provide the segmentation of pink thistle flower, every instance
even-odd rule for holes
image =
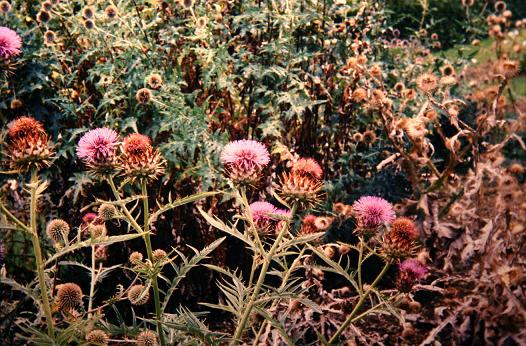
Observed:
[[[319,164],[312,158],[301,158],[293,164],[292,169],[292,173],[297,173],[301,175],[306,175],[312,177],[316,179],[322,179],[323,171]]]
[[[254,182],[258,180],[258,176],[263,167],[265,167],[270,161],[270,156],[268,151],[262,143],[252,140],[239,140],[231,142],[225,146],[221,154],[221,160],[225,165],[229,172],[230,177],[235,181],[240,182],[246,181],[250,182]]]
[[[90,223],[92,222],[97,218],[97,214],[93,213],[87,213],[82,217],[82,221],[86,223]]]
[[[267,221],[272,220],[271,214],[276,214],[278,210],[275,206],[268,202],[264,201],[257,201],[259,202],[254,202],[249,205],[251,214],[254,221],[257,223],[261,221]]]
[[[395,219],[395,213],[391,204],[382,198],[374,196],[363,196],[357,201],[352,206],[354,214],[358,220],[361,227],[368,228],[374,228],[384,224],[389,224]]]
[[[13,30],[6,27],[0,27],[0,57],[7,58],[5,59],[15,56],[19,55],[21,53],[22,41],[19,35]]]
[[[407,259],[398,265],[399,273],[396,281],[396,285],[398,289],[404,292],[408,292],[411,290],[412,286],[424,279],[427,276],[428,270],[422,263],[415,259]]]
[[[114,167],[118,142],[118,135],[115,131],[108,128],[99,128],[88,131],[80,140],[77,149],[77,156],[83,160],[90,169],[101,172],[106,169],[110,169]]]

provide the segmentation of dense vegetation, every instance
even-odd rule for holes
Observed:
[[[526,317],[524,225],[526,217],[525,183],[526,37],[526,7],[519,1],[211,1],[111,0],[103,1],[49,0],[41,2],[1,0],[0,5],[0,338],[2,344],[73,345],[272,344],[518,344],[526,342],[524,323]]]

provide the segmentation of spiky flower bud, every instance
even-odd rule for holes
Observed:
[[[154,180],[158,178],[158,176],[164,172],[165,161],[157,150],[152,147],[150,138],[141,134],[135,133],[126,137],[123,141],[122,150],[122,154],[120,158],[120,165],[123,171],[123,174],[134,179],[141,179]]]
[[[148,83],[149,87],[155,90],[160,89],[163,83],[163,80],[160,74],[156,73],[155,73],[148,76],[147,81],[147,85]]]
[[[57,303],[60,310],[69,310],[74,309],[82,303],[82,290],[77,284],[73,283],[68,283],[57,286]]]
[[[405,258],[414,254],[417,246],[418,231],[413,221],[408,218],[402,217],[393,221],[389,230],[384,235],[382,243],[382,252],[387,258],[394,259]]]
[[[157,249],[152,252],[152,259],[153,263],[157,263],[162,261],[167,257],[167,253],[163,250],[161,249]]]
[[[118,213],[116,207],[112,204],[106,203],[102,203],[104,204],[101,204],[98,210],[98,217],[104,221],[108,221],[115,218],[116,217]]]
[[[109,337],[104,331],[100,330],[91,330],[86,336],[86,341],[87,341],[89,345],[98,346],[104,346],[108,345]]]
[[[143,255],[139,252],[135,251],[130,254],[129,259],[130,263],[134,265],[138,265],[138,264],[142,263],[143,257]]]
[[[46,233],[48,237],[56,243],[59,243],[66,240],[70,231],[70,226],[64,220],[60,219],[54,219],[47,224],[46,229]]]
[[[145,330],[138,334],[136,341],[137,341],[137,346],[156,346],[158,345],[157,340],[157,336],[154,332],[149,330]]]
[[[144,305],[149,299],[149,291],[145,286],[138,284],[140,285],[135,285],[130,288],[128,292],[128,298],[133,305]]]
[[[308,214],[310,215],[307,215],[303,218],[301,227],[298,233],[301,235],[305,235],[315,233],[319,231],[315,225],[315,224],[317,217],[314,215]]]
[[[300,159],[294,164],[290,173],[286,173],[282,176],[277,190],[280,197],[289,203],[295,203],[303,209],[308,209],[318,204],[322,195],[323,182],[320,180],[323,172],[320,166],[312,159]]]
[[[49,144],[48,136],[45,131],[43,125],[32,117],[24,116],[13,121],[8,128],[8,135],[9,141],[7,146],[9,161],[11,168],[22,171],[26,171],[34,168],[39,169],[47,167],[51,164],[51,159],[53,155],[53,150]]]
[[[96,239],[101,237],[106,236],[107,232],[105,225],[95,225],[91,224],[89,228],[90,234],[92,238]]]

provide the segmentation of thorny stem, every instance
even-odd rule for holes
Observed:
[[[349,326],[354,320],[354,318],[359,311],[366,299],[373,290],[378,283],[385,274],[389,268],[391,263],[387,260],[380,274],[376,278],[371,285],[364,293],[361,297],[352,311],[345,321],[335,333],[331,338],[327,344],[332,345],[337,341],[340,336]]]
[[[149,227],[149,208],[147,188],[146,183],[146,179],[141,180],[141,192],[143,196],[143,210],[144,222],[143,231],[145,232],[144,239],[146,247],[148,259],[153,263],[153,259],[152,250]],[[158,332],[161,343],[162,346],[166,346],[162,324],[162,320],[160,300],[159,290],[158,285],[157,274],[155,274],[152,279],[152,283],[154,294],[154,298],[156,318]]]
[[[359,294],[362,295],[363,295],[362,275],[361,270],[363,258],[363,247],[364,241],[361,236],[359,240],[359,254],[357,271],[358,279],[358,284]]]
[[[52,317],[51,309],[45,280],[43,259],[42,258],[42,254],[37,228],[37,201],[38,199],[37,194],[38,180],[37,171],[33,169],[31,176],[30,201],[30,224],[32,239],[32,245],[33,245],[40,290],[41,297],[45,315],[46,315],[46,319],[48,334],[51,338],[54,336]]]
[[[254,304],[264,282],[269,266],[276,251],[281,242],[282,239],[285,234],[286,233],[291,221],[295,214],[297,209],[297,205],[293,204],[291,211],[291,215],[289,219],[285,222],[277,237],[268,253],[266,255],[264,259],[262,268],[252,294],[244,310],[240,321],[235,331],[233,339],[230,345],[237,345],[240,340],[245,329],[245,326],[252,311]]]
[[[121,207],[124,213],[131,225],[136,231],[140,233],[143,231],[142,229],[138,224],[125,205],[123,204]],[[117,190],[113,180],[113,177],[109,176],[107,180],[110,186],[117,201],[121,202],[121,198],[118,191]]]
[[[92,309],[94,295],[95,285],[97,277],[95,266],[96,265],[95,256],[95,247],[93,244],[91,247],[91,276],[90,289],[88,307],[88,311],[91,311]],[[88,318],[92,317],[92,312],[88,312]]]

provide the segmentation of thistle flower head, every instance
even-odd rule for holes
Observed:
[[[430,73],[425,73],[417,78],[416,83],[419,89],[420,89],[425,92],[430,92],[437,88],[438,84],[438,80],[436,76]]]
[[[384,199],[376,196],[363,196],[354,203],[352,208],[360,227],[368,229],[376,228],[384,224],[388,224],[395,218],[395,214],[392,205]]]
[[[48,237],[56,243],[59,243],[66,240],[70,231],[70,227],[69,227],[68,223],[61,219],[54,219],[47,224],[46,229],[46,233]]]
[[[309,209],[313,207],[319,203],[322,196],[323,182],[320,180],[312,177],[293,172],[291,173],[286,173],[281,177],[280,182],[277,188],[278,194],[287,202],[291,204],[296,203],[300,208]]]
[[[93,213],[87,213],[82,217],[82,221],[85,223],[90,223],[94,221],[97,217],[97,214]]]
[[[91,237],[95,239],[106,236],[107,234],[107,230],[105,225],[103,224],[92,225],[94,224],[90,225],[89,230]]]
[[[86,336],[86,341],[87,341],[89,345],[104,346],[108,345],[109,339],[109,337],[104,331],[100,330],[91,330]]]
[[[158,345],[157,340],[157,336],[154,331],[146,330],[138,334],[136,341],[137,341],[137,346],[156,346]]]
[[[6,0],[4,0],[0,2],[0,12],[5,13],[3,14],[10,12],[11,10],[11,4]]]
[[[147,77],[147,83],[149,87],[155,90],[160,89],[163,83],[163,80],[160,74],[156,73],[154,73]]]
[[[143,259],[143,255],[139,252],[135,251],[130,254],[129,259],[130,263],[134,265],[137,265],[141,263]]]
[[[319,164],[312,158],[301,158],[293,164],[291,172],[301,175],[305,175],[317,179],[322,179],[323,171]]]
[[[333,219],[328,217],[317,217],[314,223],[315,226],[318,231],[326,231],[331,225],[333,221]]]
[[[106,16],[110,19],[112,19],[116,17],[118,13],[118,9],[113,5],[110,5],[105,8],[105,12]]]
[[[422,280],[427,276],[428,270],[425,266],[416,259],[407,259],[398,265],[399,272],[396,281],[396,286],[400,291],[405,292],[409,292],[414,285]]]
[[[139,179],[154,180],[158,178],[158,176],[164,172],[165,161],[161,156],[158,150],[156,150],[152,147],[150,138],[141,134],[135,133],[129,135],[123,140],[122,153],[119,162],[124,175],[131,177],[133,179]]]
[[[315,215],[309,214],[303,218],[302,222],[301,227],[298,233],[301,235],[305,235],[309,234],[316,233],[318,230],[315,224],[317,218]]]
[[[144,305],[149,299],[149,292],[146,288],[145,286],[139,284],[131,287],[128,292],[128,298],[130,302],[134,305]]]
[[[0,27],[0,58],[7,59],[18,55],[21,53],[22,41],[19,35],[13,30],[6,27]]]
[[[234,182],[242,184],[253,184],[259,180],[259,175],[261,171],[270,161],[270,156],[268,151],[262,143],[252,140],[239,140],[231,142],[225,146],[221,154],[221,160],[224,164],[229,176]]]
[[[135,97],[138,103],[142,104],[146,104],[150,102],[153,96],[151,91],[149,89],[145,88],[140,88],[136,93]]]
[[[74,309],[82,303],[82,290],[77,284],[73,283],[68,283],[57,286],[57,298],[56,296],[58,307],[62,310],[70,310]]]
[[[401,217],[393,221],[389,230],[384,235],[382,243],[382,253],[388,258],[395,259],[408,257],[412,255],[416,249],[418,236],[418,231],[413,221],[409,218]]]
[[[48,137],[42,124],[38,121],[31,117],[23,116],[10,123],[8,127],[8,133],[9,143],[7,147],[10,166],[14,169],[25,171],[29,170],[33,168],[39,169],[50,165],[54,150],[50,147]]]
[[[88,167],[91,171],[97,174],[108,174],[114,171],[116,164],[116,153],[118,142],[118,135],[114,130],[107,128],[98,128],[88,131],[80,140],[77,147],[77,155]]]
[[[278,210],[275,206],[268,202],[264,201],[257,201],[259,202],[254,202],[249,205],[251,215],[254,222],[257,228],[259,233],[263,234],[267,234],[271,232],[271,228],[274,220],[271,214],[273,214]]]
[[[117,216],[118,212],[116,207],[112,204],[106,203],[102,203],[98,209],[98,217],[104,221],[108,221],[115,218]]]
[[[153,263],[157,263],[162,262],[165,258],[166,260],[167,255],[166,251],[165,251],[161,249],[157,249],[152,252],[152,259]]]

